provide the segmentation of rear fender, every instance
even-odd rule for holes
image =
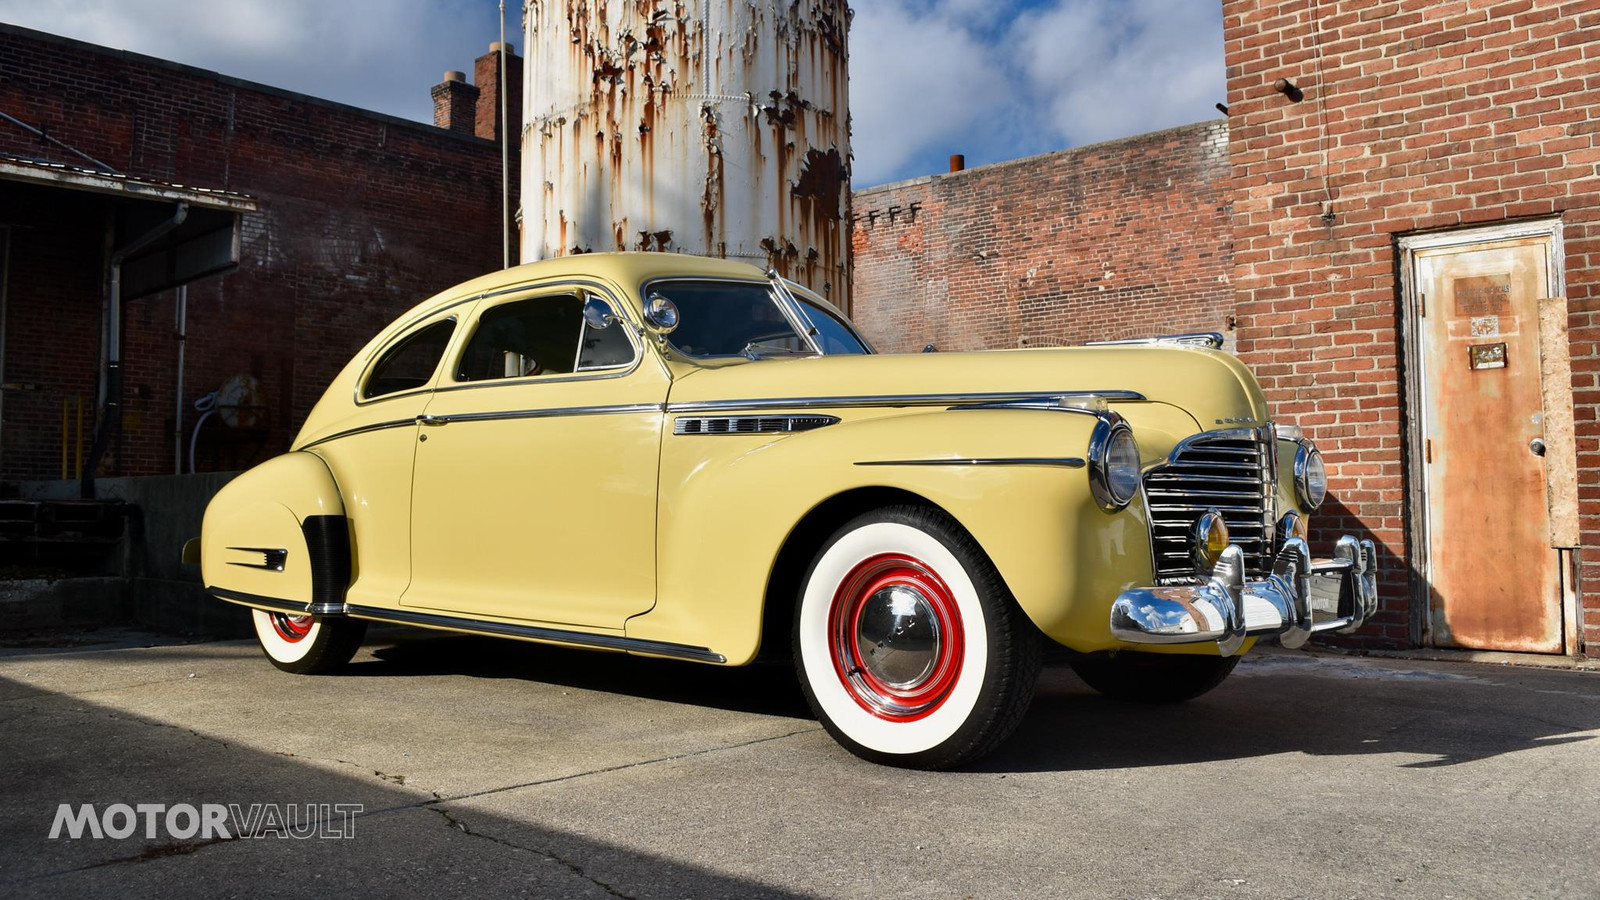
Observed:
[[[224,486],[207,506],[203,522],[200,551],[202,576],[209,591],[222,599],[262,608],[331,614],[343,612],[343,597],[350,575],[350,537],[341,496],[330,471],[320,457],[308,452],[291,452],[251,469]]]

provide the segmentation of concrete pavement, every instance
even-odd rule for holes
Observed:
[[[275,671],[251,642],[143,645],[138,635],[106,648],[26,646],[0,651],[0,896],[253,896],[820,897],[1600,897],[1600,673],[1284,654],[1253,656],[1219,690],[1183,707],[1136,707],[1103,700],[1062,667],[1047,667],[1032,711],[1009,745],[973,769],[950,773],[914,773],[869,765],[840,750],[808,716],[792,675],[780,668],[729,670],[395,629],[376,632],[346,674],[312,679]],[[59,804],[360,804],[352,838],[177,839],[171,835],[72,840],[47,838]]]

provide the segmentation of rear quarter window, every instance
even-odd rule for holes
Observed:
[[[361,399],[367,400],[423,388],[430,382],[442,359],[456,325],[456,321],[452,318],[433,323],[407,336],[384,352],[369,374],[361,390]]]

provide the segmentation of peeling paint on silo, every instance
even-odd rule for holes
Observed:
[[[526,72],[523,148],[523,260],[600,250],[649,250],[722,256],[774,267],[846,306],[848,302],[850,170],[847,57],[850,11],[845,0],[528,0],[525,8]]]

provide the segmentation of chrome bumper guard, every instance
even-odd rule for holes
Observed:
[[[1209,581],[1204,584],[1134,588],[1122,592],[1111,607],[1110,626],[1114,637],[1124,642],[1144,644],[1189,644],[1215,641],[1223,656],[1234,655],[1249,636],[1276,635],[1284,647],[1301,648],[1313,635],[1327,632],[1348,633],[1355,631],[1377,611],[1375,543],[1346,535],[1337,540],[1334,558],[1313,561],[1304,539],[1290,538],[1274,560],[1270,575],[1259,581],[1246,581],[1243,550],[1231,544],[1221,556]]]

